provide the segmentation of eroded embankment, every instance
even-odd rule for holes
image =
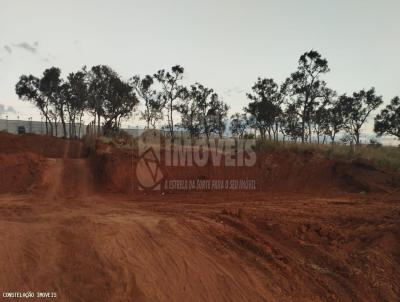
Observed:
[[[81,140],[69,140],[43,135],[28,134],[22,135],[15,135],[4,132],[0,132],[0,153],[10,154],[14,153],[29,152],[34,153],[43,157],[52,158],[61,158],[65,157],[70,158],[80,158],[88,153],[86,151],[83,147]]]
[[[200,167],[195,165],[165,165],[161,162],[160,166],[164,179],[204,180],[223,179],[254,179],[256,183],[256,190],[270,192],[294,192],[323,194],[336,193],[383,192],[394,192],[400,187],[400,174],[374,165],[366,161],[360,160],[343,160],[329,159],[316,152],[297,153],[284,150],[277,152],[258,152],[255,165],[251,167],[215,165],[211,160],[205,165]],[[115,148],[111,146],[105,146],[98,142],[96,152],[92,154],[90,158],[92,172],[95,177],[98,190],[118,193],[134,192],[140,186],[138,176],[142,171],[136,169],[137,163],[141,160],[133,150]],[[163,151],[160,158],[164,156]]]
[[[21,153],[9,154],[4,154],[0,153],[0,193],[13,192],[24,192],[32,188],[32,187],[41,176],[45,163],[44,159],[40,156],[36,154],[28,152],[19,152]]]
[[[392,192],[400,188],[400,174],[392,171],[377,167],[368,162],[358,160],[348,161],[329,159],[317,152],[296,153],[287,150],[267,152],[258,152],[255,165],[249,167],[237,166],[215,165],[211,159],[204,166],[190,165],[160,165],[164,180],[191,180],[242,179],[255,180],[256,190],[268,192],[295,192],[325,194],[333,193],[386,192]],[[67,171],[72,171],[64,175],[66,185],[77,182],[76,179],[80,179],[79,183],[85,183],[87,177],[94,191],[102,192],[129,193],[138,191],[139,185],[138,176],[142,171],[136,167],[140,159],[134,151],[130,149],[117,148],[97,142],[95,151],[91,153],[87,161],[81,159],[89,155],[82,141],[58,139],[53,137],[34,135],[24,135],[18,136],[0,132],[0,193],[28,191],[34,187],[40,187],[43,183],[43,179],[54,166],[53,159],[61,159],[60,165]]]
[[[87,155],[87,153],[81,141],[77,140],[68,140],[45,136],[29,134],[23,135],[14,135],[3,132],[0,132],[0,193],[19,192],[27,192],[35,188],[42,186],[47,174],[52,171],[53,164],[58,160],[64,161],[64,159],[77,160]],[[75,178],[79,175],[75,174]],[[72,178],[74,177],[71,173]]]

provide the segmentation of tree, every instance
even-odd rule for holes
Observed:
[[[245,132],[249,125],[249,122],[246,114],[235,113],[235,114],[231,116],[230,126],[230,130],[232,134],[232,135],[237,136],[240,138],[243,138]]]
[[[213,89],[205,87],[204,85],[197,83],[193,85],[192,84],[189,90],[183,88],[181,94],[182,102],[179,107],[179,111],[181,114],[182,126],[190,132],[191,136],[197,136],[202,133],[206,135],[208,141],[212,133],[218,134],[221,138],[225,130],[227,113],[229,108],[227,104],[222,101],[214,91]]]
[[[180,112],[181,116],[181,123],[180,125],[182,128],[187,130],[192,138],[197,137],[201,134],[202,129],[202,125],[200,122],[200,113],[194,101],[190,101],[180,105],[178,111]]]
[[[319,105],[312,114],[312,118],[311,118],[315,134],[317,138],[317,142],[320,143],[320,136],[323,135],[323,142],[324,144],[327,134],[333,140],[338,131],[340,131],[342,126],[343,122],[343,116],[341,117],[342,123],[339,123],[339,117],[334,115],[338,112],[333,111],[341,108],[335,102],[336,92],[330,89],[325,87],[323,90],[323,100],[317,104]]]
[[[133,91],[133,87],[127,83],[122,81],[118,76],[114,75],[109,78],[109,82],[107,85],[108,88],[104,100],[102,108],[103,116],[105,120],[104,123],[104,133],[107,134],[113,133],[119,129],[120,125],[121,119],[128,117],[131,115],[134,108],[139,102],[136,95]]]
[[[325,104],[321,104],[312,114],[311,118],[314,130],[314,132],[316,135],[318,145],[320,142],[320,136],[323,135],[323,144],[325,141],[326,134],[325,131],[327,129],[328,117],[328,110],[325,106]]]
[[[378,108],[383,102],[382,96],[376,96],[375,88],[372,88],[368,90],[361,90],[358,92],[354,92],[352,96],[343,95],[339,98],[344,107],[345,113],[345,127],[348,132],[353,138],[353,139],[358,146],[360,143],[360,137],[361,129],[364,124],[369,116],[371,112]]]
[[[374,130],[378,136],[387,135],[392,135],[400,139],[400,98],[397,96],[392,99],[390,104],[385,107],[375,118]]]
[[[178,65],[172,67],[171,72],[167,72],[163,69],[158,71],[154,76],[162,86],[162,92],[161,97],[167,105],[168,115],[168,127],[170,131],[171,136],[172,140],[174,136],[174,121],[173,114],[177,107],[175,103],[177,99],[181,99],[184,92],[185,91],[183,86],[178,83],[183,79],[184,68]]]
[[[278,125],[279,117],[282,113],[281,106],[283,99],[282,93],[280,91],[278,86],[273,79],[264,79],[258,78],[257,82],[252,86],[253,94],[248,93],[247,96],[251,101],[245,109],[245,111],[253,117],[253,127],[257,128],[260,132],[261,138],[264,139],[267,132],[269,139],[272,139],[272,133],[277,140]]]
[[[187,130],[192,138],[197,137],[202,133],[203,126],[202,116],[201,111],[199,107],[199,103],[201,96],[198,89],[199,83],[191,86],[190,90],[185,92],[185,96],[182,103],[178,106],[178,110],[181,115],[181,127]]]
[[[109,85],[112,78],[117,77],[117,73],[109,67],[105,65],[92,66],[91,70],[87,73],[88,83],[88,107],[89,111],[93,114],[94,118],[94,125],[97,126],[97,133],[100,133],[101,117],[104,116],[104,108],[103,106],[107,96],[108,96]]]
[[[342,101],[338,100],[339,99],[333,100],[333,99],[329,101],[328,106],[329,106],[326,113],[326,120],[324,126],[324,133],[330,137],[332,145],[334,144],[336,136],[344,127],[345,121],[345,115],[346,111],[345,106]]]
[[[207,141],[212,133],[216,133],[221,136],[225,129],[225,119],[227,114],[228,106],[218,98],[218,94],[215,93],[213,89],[208,88],[201,84],[197,83],[191,86],[189,90],[185,89],[182,90],[182,104],[178,107],[181,114],[182,126],[195,136],[202,133],[206,135]]]
[[[208,125],[208,129],[210,133],[214,133],[218,134],[221,139],[226,129],[226,120],[229,107],[226,103],[219,99],[218,94],[215,93],[211,95],[211,99],[205,120],[207,120]]]
[[[61,95],[61,87],[62,81],[60,76],[61,74],[61,69],[54,67],[45,70],[41,79],[40,80],[39,88],[43,95],[47,98],[48,104],[53,105],[53,110],[50,110],[49,113],[54,119],[55,131],[55,135],[58,136],[58,130],[57,123],[59,116],[61,120],[63,133],[63,137],[67,136],[66,126],[65,119],[65,99]]]
[[[88,87],[86,79],[86,70],[84,67],[82,70],[75,73],[70,73],[67,78],[67,82],[64,83],[61,87],[61,92],[63,97],[66,101],[66,109],[68,114],[69,122],[69,137],[80,137],[81,128],[82,120],[83,115],[88,106],[87,102],[88,96]],[[76,120],[80,121],[79,122],[79,129],[76,129]]]
[[[64,113],[64,108],[65,102],[60,93],[61,81],[60,74],[61,72],[59,68],[53,67],[44,71],[42,78],[39,79],[31,75],[28,76],[22,75],[16,85],[16,93],[21,99],[33,102],[41,112],[45,118],[46,126],[46,134],[54,134],[54,129],[57,136],[57,121],[60,116],[62,123],[64,136],[66,136],[66,131]],[[53,127],[53,120],[55,126]]]
[[[20,99],[31,102],[40,110],[41,114],[45,117],[46,133],[49,134],[49,122],[50,120],[48,112],[48,104],[45,98],[39,89],[40,84],[40,80],[32,75],[26,76],[27,75],[22,75],[16,85],[15,89],[16,93]]]
[[[156,90],[152,88],[154,81],[152,76],[147,75],[142,79],[138,75],[131,78],[131,84],[138,95],[144,102],[145,109],[141,112],[141,119],[146,120],[146,126],[149,130],[150,127],[155,128],[156,123],[164,117],[162,111],[165,106],[165,102],[163,98],[158,94]]]
[[[301,121],[298,114],[297,109],[295,104],[289,104],[287,108],[284,111],[280,121],[280,127],[281,131],[283,134],[285,140],[285,136],[289,136],[292,140],[297,141],[298,138],[303,136],[302,135]]]
[[[306,137],[308,136],[311,142],[311,130],[312,114],[318,104],[318,100],[324,96],[324,91],[326,84],[324,81],[320,80],[320,76],[330,71],[328,65],[328,61],[321,56],[317,51],[312,50],[305,53],[299,58],[299,65],[296,72],[292,73],[290,77],[286,80],[286,85],[291,94],[294,99],[294,103],[297,109],[298,114],[301,119],[301,136],[302,142],[306,142]],[[308,134],[307,136],[306,130],[308,130]]]

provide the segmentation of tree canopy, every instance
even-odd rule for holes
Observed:
[[[396,137],[400,140],[400,98],[397,96],[392,99],[390,104],[385,107],[375,118],[374,130],[379,136],[386,135],[391,135]]]
[[[208,140],[212,134],[222,137],[228,128],[228,112],[230,107],[215,90],[197,82],[186,87],[183,83],[185,69],[179,65],[172,66],[170,70],[161,69],[152,75],[135,75],[127,81],[123,80],[119,74],[107,65],[96,65],[89,69],[85,67],[68,75],[65,80],[61,76],[61,70],[56,67],[47,68],[39,78],[32,75],[22,75],[16,85],[15,90],[20,99],[31,102],[38,108],[46,123],[46,133],[58,135],[58,125],[62,124],[62,136],[79,137],[83,118],[87,114],[93,118],[93,123],[99,135],[114,133],[120,129],[122,120],[131,117],[141,101],[140,119],[144,120],[146,127],[155,129],[158,125],[167,130],[173,139],[176,126],[184,130],[193,138],[204,135]],[[310,50],[299,57],[296,70],[280,84],[270,77],[258,77],[247,96],[248,102],[241,113],[230,115],[229,130],[233,136],[243,137],[251,131],[261,139],[282,140],[328,142],[334,143],[338,134],[348,135],[355,144],[361,144],[362,129],[371,115],[383,102],[382,96],[377,95],[375,88],[364,89],[348,94],[339,94],[329,87],[323,77],[330,72],[328,60],[315,50]],[[399,97],[395,97],[375,118],[374,129],[378,136],[391,135],[399,138],[399,119],[400,104]]]

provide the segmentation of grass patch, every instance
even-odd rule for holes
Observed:
[[[388,168],[396,171],[400,171],[400,147],[372,145],[361,145],[354,147],[346,145],[338,144],[333,145],[329,144],[305,143],[286,142],[276,141],[257,141],[256,146],[256,150],[261,151],[280,152],[278,151],[287,150],[299,154],[305,154],[311,152],[315,153],[316,152],[329,159],[352,160],[366,160],[378,166]]]
[[[333,145],[329,144],[306,143],[302,143],[262,140],[256,140],[255,151],[277,152],[285,150],[299,154],[318,154],[325,158],[348,161],[359,160],[366,160],[378,166],[387,168],[400,172],[400,147],[388,146],[384,146],[373,144],[365,145],[361,145],[354,147],[348,145],[338,144]],[[125,149],[137,148],[138,144],[138,138],[123,133],[112,137],[101,137],[99,138],[103,143],[112,145],[115,147]],[[153,148],[160,148],[160,145],[154,145]],[[182,142],[177,141],[178,144]]]

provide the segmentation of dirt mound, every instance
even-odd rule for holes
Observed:
[[[0,193],[13,192],[26,192],[34,186],[41,178],[44,165],[44,159],[37,154],[26,152],[12,154],[0,153]]]
[[[85,150],[81,141],[77,140],[67,140],[49,136],[32,134],[16,135],[5,132],[0,132],[0,152],[3,153],[29,152],[38,154],[44,157],[55,158],[61,158],[65,157],[72,158],[79,158],[88,154],[86,150]]]

